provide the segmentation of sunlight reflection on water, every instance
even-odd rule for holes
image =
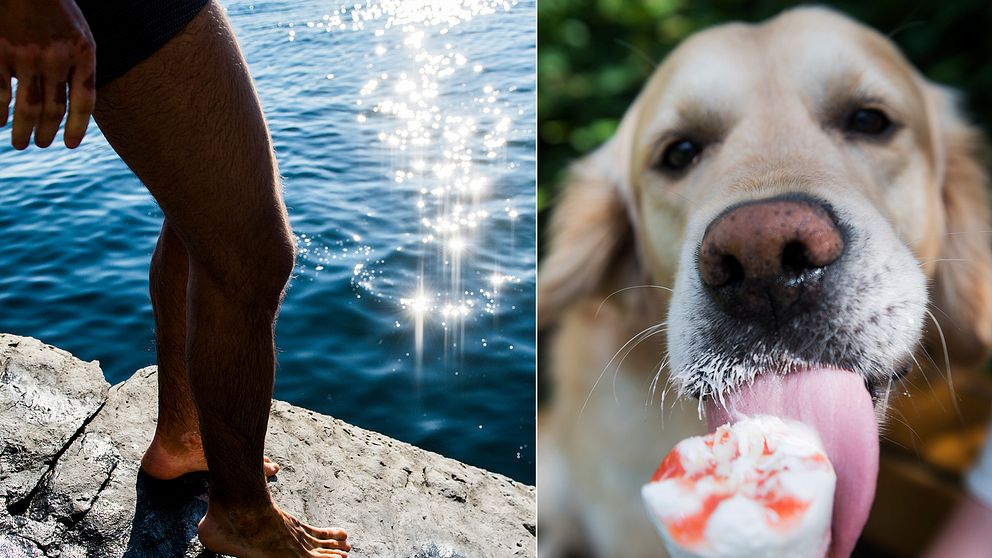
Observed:
[[[500,272],[500,259],[511,255],[498,246],[513,246],[486,226],[492,217],[484,202],[497,199],[489,177],[492,166],[516,167],[505,158],[508,135],[515,130],[514,121],[526,112],[505,99],[505,93],[516,91],[514,85],[503,91],[485,81],[485,66],[469,59],[452,40],[441,40],[454,28],[475,18],[509,10],[518,2],[453,0],[445,2],[405,1],[369,2],[358,7],[342,7],[315,20],[286,24],[287,40],[294,41],[304,33],[358,33],[367,37],[369,50],[374,56],[365,69],[372,77],[363,83],[354,102],[354,118],[359,124],[372,130],[389,155],[382,176],[394,183],[396,195],[388,203],[409,204],[411,218],[408,223],[390,223],[405,228],[418,242],[393,248],[416,251],[418,263],[414,284],[397,286],[401,295],[398,299],[378,288],[379,281],[390,272],[374,255],[376,248],[365,244],[357,247],[367,258],[354,266],[352,284],[357,292],[392,299],[407,313],[402,326],[413,328],[417,373],[422,369],[425,322],[434,322],[442,328],[445,345],[459,351],[464,345],[464,321],[499,311],[501,288],[505,283],[519,283],[519,276]],[[494,271],[480,281],[466,272],[483,246],[491,249]],[[304,255],[316,255],[314,271],[335,254],[328,247],[317,245],[304,233],[299,235]],[[453,107],[438,100],[451,91],[465,97],[467,82],[472,90],[469,104]],[[505,199],[500,210],[505,218],[514,222],[520,214],[511,199]],[[386,42],[387,33],[402,38]],[[395,71],[395,67],[410,67],[407,71]]]

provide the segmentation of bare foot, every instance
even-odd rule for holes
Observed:
[[[283,511],[272,501],[266,506],[254,510],[225,508],[210,502],[206,516],[200,521],[198,528],[199,539],[206,548],[216,553],[245,558],[282,558],[345,557],[351,547],[347,540],[347,533],[340,529],[312,527]]]
[[[207,472],[208,468],[199,433],[185,433],[178,440],[166,441],[165,437],[156,432],[152,442],[144,454],[141,461],[141,469],[151,477],[161,480],[171,480],[191,472]],[[280,466],[267,457],[263,457],[263,467],[266,478],[273,476],[280,470]]]

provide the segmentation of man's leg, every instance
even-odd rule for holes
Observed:
[[[176,478],[188,473],[208,470],[204,453],[197,411],[190,389],[186,359],[188,257],[185,247],[172,226],[165,220],[151,261],[149,279],[151,300],[156,324],[156,346],[158,358],[158,419],[154,438],[143,456],[141,465],[144,472],[155,478],[166,480]],[[265,457],[263,467],[267,477],[276,474],[280,467]]]
[[[211,479],[208,511],[199,528],[201,541],[212,551],[244,557],[325,556],[341,554],[349,547],[341,530],[312,528],[279,510],[268,493],[262,466],[263,447],[274,376],[273,324],[284,286],[294,264],[293,242],[279,188],[278,175],[268,133],[247,68],[221,9],[211,2],[178,36],[149,58],[98,91],[95,119],[112,145],[154,195],[188,255],[186,362]]]

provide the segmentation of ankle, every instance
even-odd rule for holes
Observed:
[[[153,447],[157,445],[168,451],[177,453],[196,452],[203,452],[202,438],[198,430],[192,430],[169,428],[158,426],[156,430],[151,444]]]
[[[216,491],[211,487],[207,512],[204,517],[220,524],[236,527],[252,527],[266,522],[279,513],[278,508],[266,489],[264,495],[253,498],[241,498],[237,501],[219,501],[215,495]]]
[[[236,483],[232,485],[216,475],[211,475],[208,498],[208,513],[212,510],[234,519],[244,516],[256,516],[260,514],[277,510],[277,506],[269,491],[266,478],[260,469],[257,475],[238,475]]]

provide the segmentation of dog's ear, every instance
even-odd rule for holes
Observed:
[[[553,212],[548,253],[540,266],[538,286],[538,328],[543,329],[554,324],[569,306],[584,297],[601,291],[611,276],[632,263],[623,259],[634,256],[633,230],[627,205],[615,175],[621,165],[617,151],[617,139],[615,138],[572,166],[567,182]]]
[[[933,290],[934,313],[942,328],[952,363],[965,366],[982,365],[992,353],[992,246],[990,242],[990,214],[988,192],[988,177],[982,161],[987,145],[980,131],[966,123],[957,108],[953,92],[931,86],[929,90],[931,105],[931,129],[937,131],[934,139],[935,151],[938,156],[938,169],[942,168],[941,194],[945,224]]]

